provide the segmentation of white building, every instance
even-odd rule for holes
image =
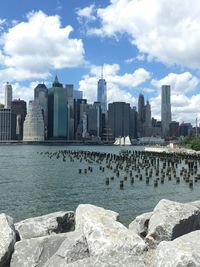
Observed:
[[[44,122],[42,113],[40,105],[38,100],[34,100],[29,102],[29,107],[28,112],[26,116],[24,124],[23,141],[44,141]]]
[[[9,109],[11,108],[12,100],[12,86],[7,82],[5,86],[5,109]]]

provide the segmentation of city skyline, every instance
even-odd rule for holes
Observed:
[[[74,89],[79,89],[83,91],[83,96],[90,102],[96,101],[97,97],[96,92],[97,82],[101,76],[101,66],[104,65],[104,74],[107,84],[107,91],[108,102],[123,101],[129,103],[133,106],[137,106],[138,97],[141,91],[151,104],[152,117],[161,119],[161,85],[166,84],[171,86],[172,120],[187,121],[195,125],[195,119],[200,117],[200,108],[198,104],[200,99],[199,86],[199,55],[197,47],[200,42],[197,32],[198,31],[200,4],[195,0],[190,10],[188,8],[189,0],[180,1],[136,0],[123,1],[119,0],[112,1],[106,0],[101,3],[89,1],[53,1],[47,5],[45,1],[18,1],[17,5],[9,0],[2,4],[0,14],[0,102],[3,102],[4,96],[3,83],[10,82],[13,87],[13,98],[20,98],[27,101],[33,99],[33,90],[37,84],[43,82],[49,87],[55,75],[66,84],[74,84]],[[172,30],[171,25],[176,25]]]

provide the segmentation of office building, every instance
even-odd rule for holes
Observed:
[[[179,135],[179,122],[173,121],[171,123],[170,121],[169,130],[169,136],[172,138],[177,138]]]
[[[33,100],[35,101],[30,101],[29,104],[28,112],[25,119],[24,126],[23,137],[23,141],[44,141],[44,121],[40,105],[38,100]]]
[[[162,131],[162,137],[165,138],[169,136],[169,127],[171,120],[171,89],[169,85],[162,85],[161,90],[161,113]]]
[[[87,117],[87,129],[88,137],[90,138],[94,138],[95,136],[98,140],[100,137],[100,131],[101,123],[100,125],[101,117],[101,110],[100,103],[98,102],[94,102],[94,104],[87,105],[86,113]]]
[[[16,116],[12,111],[11,109],[0,109],[0,141],[16,140]]]
[[[151,107],[149,101],[147,101],[146,105],[144,106],[143,117],[144,115],[143,128],[143,135],[144,137],[148,137],[152,136],[152,122],[151,111]]]
[[[151,107],[149,102],[148,99],[145,105],[145,102],[144,95],[142,94],[140,94],[138,100],[138,126],[138,137],[147,137],[152,135],[152,124],[151,111]]]
[[[67,94],[67,90],[58,82],[56,82],[56,78],[53,85],[53,92],[54,96],[53,109],[54,110],[53,115],[53,137],[57,139],[62,139],[66,140],[68,136],[67,137],[68,130],[67,126],[68,127],[67,123],[68,119],[68,113]]]
[[[180,136],[184,137],[186,136],[190,136],[192,133],[192,127],[191,123],[181,123],[179,127],[179,132]]]
[[[73,84],[66,84],[65,87],[67,91],[67,97],[66,102],[67,100],[67,116],[68,114],[67,121],[67,139],[69,140],[73,140],[74,138],[74,102],[73,98],[74,88]]]
[[[7,82],[4,89],[5,91],[5,109],[11,109],[12,97],[12,86]]]
[[[74,139],[79,140],[80,140],[84,137],[82,136],[83,130],[83,121],[85,121],[85,116],[87,117],[86,113],[87,107],[87,100],[85,99],[74,99]],[[85,132],[87,132],[87,122],[86,120],[86,125],[84,125]]]
[[[137,134],[137,120],[138,114],[136,110],[136,107],[134,107],[130,109],[130,138],[133,139],[137,139],[138,135]]]
[[[97,102],[99,102],[101,106],[102,113],[104,113],[104,115],[107,111],[107,85],[106,81],[103,77],[103,67],[102,70],[101,79],[99,79],[97,87]]]
[[[73,99],[77,99],[75,100],[79,99],[83,99],[83,91],[75,90],[73,92]]]
[[[45,84],[38,84],[34,89],[34,99],[39,101],[39,102],[41,108],[44,121],[45,133],[45,138],[47,138],[48,121],[48,90]]]
[[[17,99],[19,100],[13,100],[11,105],[11,109],[12,111],[16,116],[16,140],[22,140],[23,138],[23,126],[26,115],[27,110],[26,103],[24,100]]]
[[[118,137],[130,136],[130,104],[123,102],[113,102],[108,105],[108,126],[111,130],[113,140]]]

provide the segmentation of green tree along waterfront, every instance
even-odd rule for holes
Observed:
[[[199,151],[200,151],[200,135],[196,136],[198,137],[185,137],[180,143],[181,145],[194,150]]]

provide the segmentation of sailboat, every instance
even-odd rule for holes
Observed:
[[[122,137],[119,137],[115,139],[114,145],[124,146],[128,146],[131,145],[130,137],[128,136],[124,137],[126,136]]]
[[[121,145],[121,137],[119,137],[115,139],[114,145]]]

